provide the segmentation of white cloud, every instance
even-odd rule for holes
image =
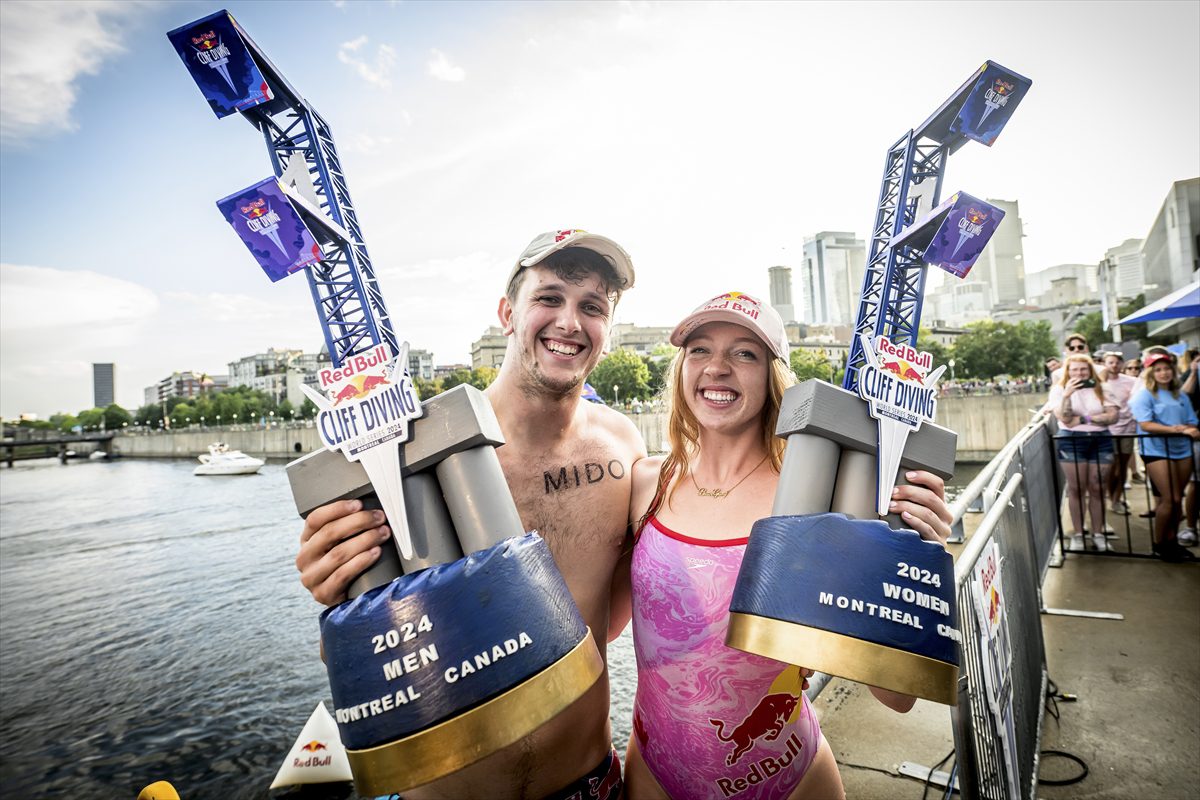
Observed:
[[[88,271],[68,271],[42,267],[0,263],[0,330],[5,336],[34,334],[47,328],[109,326],[138,322],[155,314],[159,306],[157,297],[149,290],[137,284]]]
[[[390,45],[380,44],[376,49],[373,63],[359,56],[361,50],[366,56],[366,46],[369,40],[365,34],[355,39],[344,43],[340,47],[338,53],[339,60],[352,67],[359,76],[369,84],[385,89],[390,87],[390,75],[397,61],[396,51]]]
[[[462,82],[465,78],[465,69],[452,63],[447,55],[440,50],[434,49],[430,51],[433,57],[427,64],[428,74],[437,79],[449,82]]]
[[[79,80],[85,75],[96,75],[108,59],[123,51],[120,20],[141,10],[144,4],[120,2],[26,2],[6,0],[0,3],[0,140],[7,144],[19,143],[36,136],[74,130],[78,127],[71,113],[77,98]]]

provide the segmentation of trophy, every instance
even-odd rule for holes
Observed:
[[[939,543],[925,541],[888,513],[892,490],[904,470],[921,469],[947,479],[953,470],[956,435],[934,424],[939,368],[934,368],[930,354],[915,349],[927,267],[933,265],[961,278],[968,273],[1004,216],[1003,210],[960,191],[938,205],[947,156],[970,139],[991,146],[1032,82],[989,60],[918,128],[908,131],[889,150],[843,389],[813,379],[786,391],[775,432],[788,440],[772,516],[754,524],[732,599],[726,642],[729,646],[891,690],[947,704],[956,704],[960,652],[952,558]]]
[[[437,780],[525,737],[583,695],[603,673],[603,660],[542,538],[524,530],[494,449],[505,443],[492,409],[479,390],[463,385],[421,403],[407,369],[407,346],[396,337],[374,275],[328,124],[285,78],[228,12],[220,11],[168,32],[168,37],[217,118],[237,113],[256,127],[265,138],[275,174],[219,201],[218,209],[272,282],[302,272],[307,278],[333,364],[319,372],[320,391],[304,389],[319,409],[315,425],[325,448],[290,463],[287,470],[299,515],[336,500],[361,497],[365,507],[383,509],[393,533],[376,564],[352,582],[348,601],[326,610],[320,617],[322,647],[335,707],[333,715],[359,794],[370,796],[398,793]]]

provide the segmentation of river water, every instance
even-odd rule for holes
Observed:
[[[300,528],[282,464],[267,464],[259,475],[218,478],[193,477],[194,462],[126,459],[110,462],[26,461],[0,472],[0,729],[4,742],[0,779],[6,797],[129,798],[154,780],[170,780],[186,800],[266,798],[273,777],[315,705],[322,700],[332,709],[325,671],[319,657],[318,606],[301,586],[293,563]],[[614,740],[621,751],[629,736],[636,674],[629,630],[609,648]],[[309,798],[353,796],[344,785],[306,789]]]
[[[293,563],[300,528],[282,464],[269,464],[256,476],[194,478],[194,462],[126,459],[109,462],[30,461],[0,472],[0,729],[4,742],[0,782],[5,797],[131,798],[154,780],[170,780],[186,800],[266,798],[273,777],[317,702],[332,708],[324,666],[319,657],[318,606],[301,586]],[[610,651],[614,666],[614,736],[622,750],[629,733],[635,672],[628,632]],[[309,798],[353,796],[346,787],[314,787],[303,794]]]

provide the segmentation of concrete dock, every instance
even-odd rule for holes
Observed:
[[[1044,608],[1121,613],[1123,620],[1041,614],[1049,677],[1063,693],[1077,695],[1075,702],[1057,700],[1058,719],[1046,712],[1039,749],[1065,751],[1085,761],[1089,772],[1083,780],[1066,786],[1038,785],[1038,798],[1154,798],[1190,800],[1200,797],[1200,563],[1170,564],[1151,559],[1068,553],[1060,566],[1050,566],[1043,587]],[[848,798],[917,798],[925,788],[921,781],[900,774],[903,762],[932,767],[955,748],[949,707],[921,700],[907,715],[899,715],[880,704],[865,687],[834,678],[813,704],[839,763]],[[1135,553],[1148,551],[1149,531],[1146,520],[1136,515],[1147,507],[1141,486],[1130,492],[1131,516],[1112,520],[1124,541],[1127,518]],[[1043,756],[1039,773],[1042,779],[1068,779],[1081,771],[1076,763],[1056,756]],[[965,518],[969,533],[982,515]],[[944,789],[930,787],[928,797],[943,797]],[[940,769],[949,773],[954,756]]]

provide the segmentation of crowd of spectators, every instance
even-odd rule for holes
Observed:
[[[1056,438],[1059,461],[1066,475],[1069,513],[1072,525],[1067,549],[1084,550],[1089,536],[1092,548],[1105,552],[1115,531],[1105,518],[1105,503],[1112,514],[1131,514],[1124,494],[1129,482],[1140,478],[1139,460],[1155,498],[1154,508],[1146,514],[1153,517],[1153,552],[1165,562],[1196,561],[1190,548],[1197,544],[1198,492],[1200,488],[1200,385],[1196,374],[1200,365],[1200,351],[1188,349],[1180,360],[1163,347],[1152,347],[1127,362],[1119,351],[1092,353],[1084,336],[1073,334],[1066,340],[1063,357],[1046,361],[1046,378],[1052,392],[1043,412],[1055,415],[1060,428]]]

